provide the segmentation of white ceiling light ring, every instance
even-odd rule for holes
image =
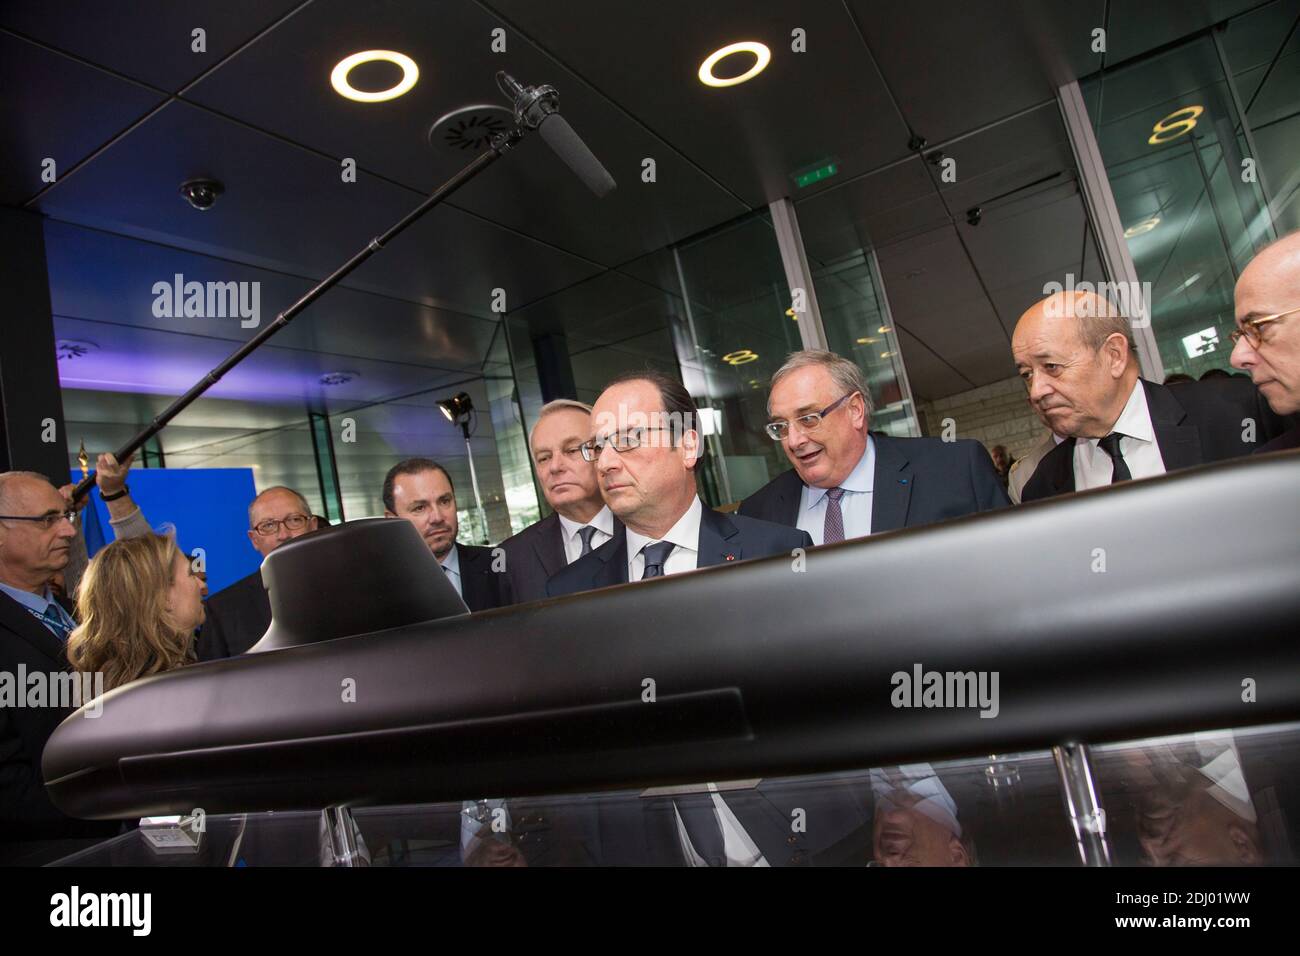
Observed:
[[[413,59],[402,53],[386,50],[369,50],[356,53],[344,58],[331,70],[330,81],[332,86],[339,95],[355,101],[369,103],[382,102],[400,97],[414,87],[419,78],[419,68]],[[401,81],[390,89],[369,92],[358,90],[349,83],[348,76],[352,70],[364,63],[377,62],[390,62],[402,70],[403,76]]]
[[[698,75],[700,82],[707,86],[718,88],[734,86],[752,79],[760,73],[769,65],[771,58],[771,51],[765,44],[755,41],[741,41],[723,47],[708,56],[699,68]],[[712,69],[722,60],[733,54],[748,53],[755,57],[755,62],[748,71],[735,77],[723,79],[716,76]]]

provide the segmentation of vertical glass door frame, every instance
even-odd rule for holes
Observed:
[[[1163,383],[1165,373],[1151,321],[1151,304],[1145,301],[1136,268],[1124,237],[1124,230],[1079,85],[1075,80],[1058,88],[1058,103],[1075,162],[1087,216],[1095,237],[1103,269],[1109,282],[1119,284],[1132,291],[1129,306],[1132,331],[1142,377],[1156,383]]]
[[[812,276],[798,224],[797,215],[792,201],[787,197],[772,202],[769,207],[789,289],[794,296],[797,289],[805,290],[805,310],[796,311],[795,315],[804,349],[828,349],[828,340],[823,326]]]

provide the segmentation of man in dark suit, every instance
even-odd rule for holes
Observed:
[[[199,660],[214,660],[243,654],[264,635],[271,622],[270,600],[263,585],[260,568],[207,599],[205,620],[195,649]],[[274,486],[258,494],[249,507],[249,541],[263,558],[286,542],[316,530],[317,522],[306,500],[298,491],[282,486]]]
[[[741,503],[740,514],[803,529],[819,545],[901,528],[918,526],[1006,506],[1009,500],[988,454],[980,443],[969,439],[948,442],[933,438],[896,438],[868,431],[871,408],[869,392],[857,365],[829,351],[809,350],[793,353],[773,377],[768,402],[768,436],[779,442],[792,466]]]
[[[582,446],[584,456],[596,464],[602,494],[610,509],[626,525],[623,532],[553,576],[547,584],[548,595],[555,596],[758,557],[785,554],[813,544],[806,534],[753,518],[725,515],[704,507],[697,493],[695,471],[703,452],[694,402],[681,384],[655,371],[618,376],[601,394],[592,412],[593,438]]]
[[[0,687],[0,844],[70,837],[108,836],[117,831],[117,823],[75,821],[65,816],[50,803],[41,774],[41,759],[47,739],[57,726],[83,699],[66,700],[52,693],[60,686],[58,676],[69,669],[64,646],[76,623],[71,604],[58,601],[48,585],[52,576],[66,567],[77,530],[71,521],[72,505],[44,476],[28,472],[8,472],[0,475],[0,678],[8,687]],[[106,468],[99,477],[100,493],[137,511],[125,493],[125,478],[127,466]],[[52,692],[39,702],[15,699],[29,692],[31,679],[38,676]]]
[[[546,598],[546,580],[622,531],[622,526],[602,499],[595,464],[582,458],[581,445],[591,437],[591,406],[563,398],[544,405],[530,435],[529,448],[543,493],[554,512],[501,543],[507,563],[503,583],[503,600],[508,604],[529,602]]]
[[[1295,231],[1266,247],[1248,265],[1239,278],[1234,293],[1237,330],[1233,334],[1235,342],[1231,357],[1231,365],[1250,373],[1253,382],[1277,415],[1294,416],[1300,413],[1300,231]],[[1296,426],[1261,447],[1260,452],[1300,448],[1300,426]]]
[[[455,492],[450,476],[443,467],[428,458],[411,458],[394,465],[386,475],[382,492],[386,516],[403,518],[414,525],[471,611],[482,611],[502,606],[501,573],[495,568],[492,548],[457,544],[458,520]]]
[[[1164,387],[1141,379],[1126,320],[1116,306],[1093,293],[1072,290],[1051,295],[1024,312],[1013,334],[1012,347],[1018,370],[1027,383],[1030,400],[1055,433],[1066,438],[1043,458],[1021,494],[1025,502],[1129,480],[1147,478],[1206,463],[1246,455],[1284,430],[1283,422],[1271,412],[1253,385],[1240,378],[1215,378]]]
[[[547,583],[548,594],[557,596],[769,556],[788,555],[813,543],[805,532],[752,518],[720,514],[704,507],[697,493],[695,473],[703,452],[694,403],[682,384],[654,371],[622,375],[609,384],[592,408],[592,439],[582,445],[584,457],[595,463],[605,501],[625,526],[623,532],[561,571]],[[569,832],[592,831],[601,863],[663,863],[702,866],[757,866],[797,864],[863,822],[866,804],[837,790],[815,791],[784,786],[778,781],[727,788],[707,783],[688,792],[613,802],[587,814],[586,821],[570,821]],[[793,824],[799,807],[818,824],[806,832]]]

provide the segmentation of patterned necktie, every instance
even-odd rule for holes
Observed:
[[[577,532],[582,541],[580,557],[587,555],[593,550],[591,541],[598,529],[593,526],[588,525],[581,528]]]
[[[76,625],[69,621],[66,614],[55,602],[50,602],[43,614],[35,615],[61,640],[65,642]]]
[[[824,521],[823,544],[845,541],[843,518],[840,501],[846,490],[838,487],[826,491],[827,507]]]
[[[664,565],[669,554],[675,546],[672,542],[664,541],[644,546],[641,553],[645,556],[645,569],[642,576],[642,580],[657,577],[664,575]]]
[[[1125,436],[1120,433],[1113,432],[1099,440],[1098,447],[1106,453],[1112,460],[1112,476],[1111,483],[1114,484],[1133,479],[1131,473],[1120,449],[1120,439]]]

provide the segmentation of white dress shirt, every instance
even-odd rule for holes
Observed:
[[[645,545],[670,540],[675,546],[664,563],[664,575],[694,570],[698,567],[699,534],[703,508],[702,502],[697,495],[688,509],[661,540],[647,537],[627,528],[626,533],[628,556],[628,581],[640,581],[645,571],[645,555],[641,552]]]
[[[589,526],[595,528],[596,532],[591,537],[591,546],[593,550],[612,538],[613,534],[613,516],[608,506],[604,506],[586,525],[571,520],[561,514],[559,516],[567,563],[571,564],[581,556],[582,548],[581,529]]]
[[[872,528],[872,512],[874,496],[875,449],[873,439],[868,436],[866,449],[852,471],[840,486],[845,492],[840,501],[846,540],[870,535]],[[809,486],[804,484],[796,527],[809,533],[815,545],[823,545],[826,512],[829,502],[825,495],[828,489]]]
[[[454,544],[452,548],[440,563],[445,573],[454,586],[457,593],[463,598],[463,594],[458,553],[458,545]]]
[[[1166,474],[1166,469],[1157,443],[1142,382],[1137,380],[1124,408],[1110,431],[1121,433],[1120,450],[1133,479],[1142,479]],[[1113,462],[1110,456],[1098,446],[1099,438],[1075,440],[1073,466],[1076,491],[1111,485]]]

